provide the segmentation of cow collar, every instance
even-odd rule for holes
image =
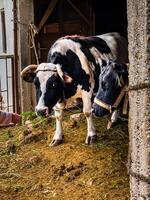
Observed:
[[[34,72],[37,73],[40,71],[46,71],[57,72],[57,70],[55,69],[38,69]]]

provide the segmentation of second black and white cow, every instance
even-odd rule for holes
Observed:
[[[104,35],[88,37],[74,36],[68,36],[58,39],[53,45],[50,50],[48,54],[48,58],[47,63],[42,63],[38,65],[30,65],[25,68],[21,74],[24,80],[29,82],[33,82],[36,88],[37,104],[35,110],[37,114],[48,115],[53,108],[55,112],[56,122],[56,130],[52,141],[50,145],[53,146],[57,145],[61,143],[63,139],[62,122],[62,115],[67,101],[74,98],[82,98],[83,104],[83,112],[87,120],[87,131],[86,144],[93,144],[96,140],[96,134],[92,119],[92,104],[91,100],[94,92],[96,92],[98,89],[99,80],[98,80],[101,69],[102,64],[109,59],[112,58],[121,62],[127,62],[128,58],[127,47],[127,43],[125,39],[121,37],[118,33],[109,33]]]
[[[123,114],[127,114],[128,98],[127,88],[128,84],[128,69],[127,64],[123,64],[115,61],[113,60],[109,60],[105,66],[103,67],[99,76],[99,88],[96,95],[94,99],[94,102],[92,107],[93,109],[93,113],[98,117],[102,117],[106,114],[110,113],[111,114],[111,118],[109,124],[108,122],[108,128],[110,128],[109,126],[112,125],[117,122],[117,120],[120,114],[121,110]]]

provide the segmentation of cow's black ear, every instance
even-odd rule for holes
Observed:
[[[118,63],[115,65],[115,69],[120,77],[121,75],[125,81],[126,80],[128,79],[128,68],[126,64],[122,63],[121,64],[119,63],[118,65]]]

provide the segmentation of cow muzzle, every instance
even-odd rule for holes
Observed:
[[[48,107],[38,108],[36,106],[35,110],[36,114],[36,115],[40,116],[38,115],[43,116],[48,116],[49,112],[49,111]]]
[[[98,104],[93,103],[92,108],[92,113],[94,117],[102,117],[109,112],[108,111],[108,110],[104,108],[97,105]]]

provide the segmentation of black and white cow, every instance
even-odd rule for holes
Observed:
[[[99,88],[97,93],[94,99],[93,108],[93,112],[97,117],[101,117],[105,115],[106,114],[111,113],[111,122],[112,124],[116,122],[119,115],[120,109],[123,109],[124,102],[127,109],[128,98],[127,100],[125,99],[129,97],[127,95],[128,75],[128,69],[127,64],[122,64],[113,60],[109,60],[105,66],[103,67],[99,76]],[[127,111],[126,109],[125,112]]]
[[[67,101],[74,98],[82,98],[83,104],[83,112],[87,120],[87,133],[86,144],[91,144],[95,142],[96,138],[96,134],[94,126],[92,120],[92,104],[91,100],[94,92],[98,90],[99,81],[98,80],[101,69],[102,64],[110,58],[116,59],[121,62],[127,62],[128,58],[127,48],[127,44],[126,40],[117,33],[110,33],[98,36],[84,37],[74,35],[76,36],[68,36],[58,39],[53,45],[50,50],[48,54],[48,58],[47,63],[42,63],[38,65],[31,65],[27,67],[23,70],[21,74],[24,80],[29,82],[33,82],[36,88],[37,104],[35,110],[37,114],[47,115],[51,112],[52,108],[54,109],[56,118],[56,130],[52,141],[50,145],[53,146],[57,145],[61,143],[63,139],[62,124],[62,118],[63,110]]]

